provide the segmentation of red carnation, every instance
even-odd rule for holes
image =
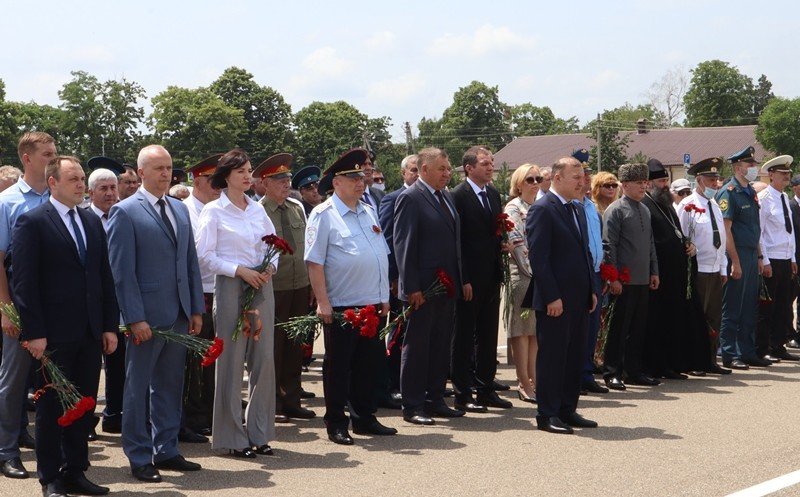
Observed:
[[[509,220],[509,215],[505,213],[501,213],[496,216],[496,230],[495,235],[500,236],[513,230],[514,228],[514,223]]]
[[[344,320],[348,322],[352,327],[357,327],[359,323],[359,317],[353,309],[346,309],[343,313]]]
[[[442,269],[440,268],[436,270],[436,275],[439,283],[445,288],[448,298],[454,298],[456,294],[455,286],[453,281],[447,273]]]
[[[684,208],[685,211],[690,213],[694,210],[696,209],[696,205],[693,203],[688,203]]]
[[[304,359],[310,359],[313,354],[313,347],[306,343],[304,343],[300,346],[303,356]]]
[[[631,278],[629,270],[627,267],[623,267],[619,275],[619,281],[624,284],[625,284],[629,283]]]
[[[601,263],[600,268],[600,275],[602,281],[611,282],[616,282],[619,278],[619,273],[616,267],[613,265],[605,263]]]

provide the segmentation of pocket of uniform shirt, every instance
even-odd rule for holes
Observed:
[[[358,255],[358,245],[356,241],[356,237],[361,236],[360,234],[354,234],[347,232],[349,233],[339,233],[334,240],[333,244],[340,248],[344,252],[349,254]]]

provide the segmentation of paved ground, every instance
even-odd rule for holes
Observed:
[[[800,397],[797,393],[800,365],[785,363],[765,369],[756,369],[723,377],[692,378],[686,381],[669,381],[656,388],[632,387],[626,392],[581,398],[580,413],[601,423],[599,429],[579,431],[574,437],[548,434],[535,430],[535,409],[508,394],[515,408],[441,422],[432,427],[416,427],[403,422],[398,411],[380,411],[381,421],[400,430],[397,437],[371,438],[356,436],[356,446],[342,447],[328,442],[320,419],[278,426],[278,438],[273,444],[277,456],[244,461],[212,454],[209,445],[182,445],[183,454],[204,466],[203,472],[184,475],[164,471],[164,483],[152,485],[138,484],[130,476],[117,436],[105,436],[90,446],[92,466],[88,476],[95,482],[110,486],[114,495],[201,496],[210,492],[222,496],[274,495],[279,496],[414,496],[418,495],[497,496],[723,496],[800,468]],[[1,479],[0,496],[40,495],[37,481]],[[321,376],[317,370],[305,375],[304,387],[321,395]],[[512,385],[514,370],[502,365],[498,378]],[[24,451],[23,459],[29,470],[36,468],[32,451]],[[800,495],[800,485],[773,494],[783,496]],[[321,416],[324,409],[319,397],[308,404]]]

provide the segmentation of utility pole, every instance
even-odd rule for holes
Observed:
[[[602,171],[601,164],[601,121],[600,112],[597,115],[597,158],[598,172]]]
[[[101,150],[102,148],[102,153],[101,155],[105,156],[105,135],[101,135],[102,143]]]
[[[407,120],[404,124],[405,135],[407,151],[407,154],[410,155],[414,153],[412,140],[413,142],[410,124]]]

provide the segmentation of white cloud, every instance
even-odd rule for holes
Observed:
[[[491,24],[485,24],[469,35],[463,34],[455,35],[447,33],[440,37],[435,39],[427,52],[432,55],[448,56],[465,54],[473,56],[480,56],[490,54],[533,50],[536,46],[536,40],[532,37],[521,35],[504,26],[495,26]]]
[[[367,94],[367,99],[383,102],[387,102],[398,105],[410,102],[415,97],[419,96],[421,92],[426,86],[426,81],[420,73],[410,73],[395,78],[374,82],[368,87]]]
[[[387,30],[376,32],[376,33],[365,41],[365,45],[368,49],[376,51],[383,50],[387,50],[393,48],[397,37],[393,32]]]
[[[336,78],[344,75],[349,69],[353,67],[353,63],[346,59],[338,56],[335,49],[329,46],[325,46],[314,51],[303,60],[302,65],[307,71],[313,75],[321,77],[331,77]]]
[[[606,69],[595,75],[589,82],[589,86],[596,89],[599,88],[604,88],[616,82],[620,79],[620,74],[610,69]]]

